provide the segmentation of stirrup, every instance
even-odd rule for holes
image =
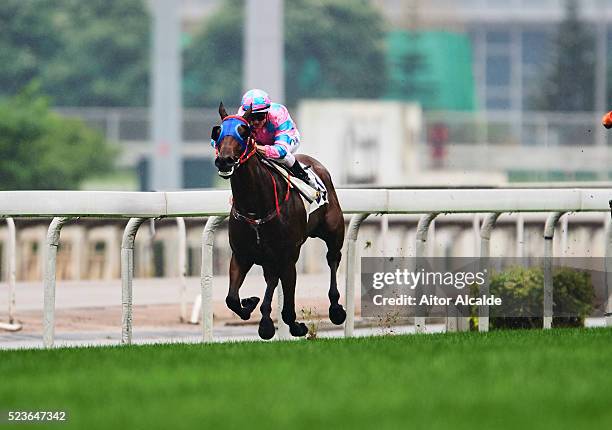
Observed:
[[[319,188],[318,184],[313,180],[311,179],[309,175],[308,174],[306,179],[298,178],[301,179],[306,184],[312,188],[317,191],[320,191]]]
[[[311,187],[317,189],[317,188],[313,186],[310,176],[304,170],[300,169],[300,170],[289,168],[290,173],[295,177]]]

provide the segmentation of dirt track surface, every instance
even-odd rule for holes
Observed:
[[[116,344],[121,335],[121,280],[106,281],[57,281],[56,293],[55,330],[57,340],[99,340],[110,339]],[[182,322],[178,279],[135,279],[133,285],[133,321],[134,339],[166,339],[180,342],[187,337],[200,338],[202,326]],[[16,288],[16,320],[22,324],[22,329],[15,333],[0,331],[0,349],[23,342],[17,346],[39,345],[42,341],[43,323],[43,291],[42,282],[19,282]],[[228,277],[218,276],[213,280],[213,308],[215,337],[257,336],[257,324],[260,318],[259,309],[254,312],[250,321],[246,324],[228,309],[225,304],[228,281]],[[296,291],[296,312],[300,320],[315,320],[319,317],[326,321],[329,303],[327,298],[328,274],[315,275],[300,275]],[[255,274],[247,277],[241,292],[242,297],[256,296],[262,298],[265,288],[263,277]],[[190,319],[194,300],[200,291],[200,278],[188,278],[186,285],[186,320]],[[8,286],[3,282],[0,286],[0,322],[8,322]],[[339,288],[343,293],[342,277],[339,277]],[[273,306],[275,316],[277,307],[274,299]],[[321,322],[321,327],[326,327],[327,322]]]
[[[66,309],[57,309],[56,314],[55,331],[60,332],[114,331],[121,333],[121,307],[116,305],[111,307],[97,307]],[[180,322],[180,304],[169,304],[165,305],[155,305],[133,306],[133,328],[140,330],[176,330],[192,332],[195,336],[201,333],[201,326]],[[249,322],[244,322],[225,307],[224,303],[215,303],[213,307],[215,326],[243,326],[258,323],[260,317],[259,310],[254,312],[252,318]],[[42,333],[42,311],[31,311],[18,312],[16,320],[22,324],[21,333]],[[296,307],[299,318],[303,319],[300,309],[312,310],[321,317],[326,318],[328,303],[323,300],[300,300]],[[7,322],[6,312],[0,312],[0,321]],[[188,307],[187,319],[189,319],[192,307]]]

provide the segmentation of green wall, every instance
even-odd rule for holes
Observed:
[[[419,101],[425,110],[453,110],[470,111],[476,108],[475,86],[472,70],[472,51],[469,37],[465,34],[440,31],[420,32],[393,31],[387,35],[387,56],[389,75],[389,83],[385,98],[396,100]]]

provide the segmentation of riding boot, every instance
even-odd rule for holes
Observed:
[[[310,177],[297,160],[296,160],[293,165],[288,169],[294,176],[303,181],[314,189],[318,191],[318,186]]]

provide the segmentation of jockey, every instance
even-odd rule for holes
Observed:
[[[300,136],[296,126],[285,106],[277,103],[272,103],[267,93],[259,89],[251,89],[244,94],[237,114],[242,116],[252,105],[252,114],[249,121],[252,129],[252,135],[255,139],[257,150],[267,158],[272,159],[287,167],[292,174],[312,187],[316,190],[317,186],[296,160],[293,154],[298,148],[300,144]]]

